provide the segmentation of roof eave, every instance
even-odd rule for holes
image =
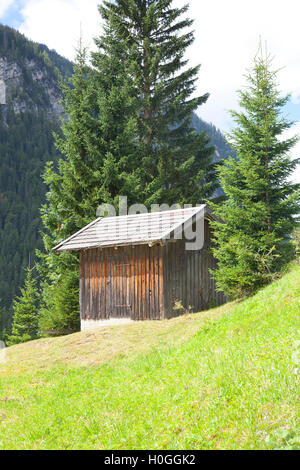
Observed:
[[[121,243],[113,243],[94,245],[82,247],[75,247],[59,248],[56,250],[57,252],[70,251],[81,251],[93,249],[109,248],[116,247],[116,248],[126,246],[133,246],[150,245],[161,244],[165,242],[163,238],[157,238],[159,239],[155,239],[144,241],[146,240],[140,241],[133,241]]]
[[[54,251],[60,251],[58,252],[65,251],[76,251],[74,250],[59,250],[60,247],[68,242],[81,233],[85,230],[92,226],[96,223],[102,219],[102,217],[98,217],[97,219],[93,221],[89,224],[78,231],[68,238],[64,240],[54,247],[51,249]]]
[[[186,217],[183,221],[172,227],[172,229],[162,234],[159,238],[153,239],[135,240],[137,241],[131,240],[128,242],[119,242],[113,241],[106,243],[101,242],[85,246],[76,246],[76,242],[74,247],[70,246],[65,246],[71,241],[80,234],[95,224],[103,218],[101,216],[71,236],[54,247],[53,250],[60,253],[65,251],[74,252],[92,249],[106,248],[127,246],[146,245],[164,244],[171,240],[175,233],[184,226],[193,224],[199,217],[207,217],[212,220],[218,220],[213,214],[209,206],[203,204],[195,208],[195,213]]]

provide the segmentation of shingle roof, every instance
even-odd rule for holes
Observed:
[[[53,249],[59,252],[64,251],[73,251],[93,248],[155,243],[163,241],[170,238],[171,234],[176,230],[180,230],[183,225],[193,221],[194,217],[203,217],[207,210],[205,204],[197,207],[160,212],[151,212],[151,213],[104,218],[100,217],[55,247]]]

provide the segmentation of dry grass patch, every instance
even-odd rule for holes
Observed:
[[[127,357],[161,346],[173,346],[189,339],[209,320],[216,320],[232,308],[232,303],[217,308],[195,314],[184,315],[170,320],[160,321],[151,321],[135,322],[124,325],[100,328],[92,331],[78,333],[64,337],[42,339],[11,347],[6,349],[6,364],[0,364],[0,376],[5,377],[28,372],[33,373],[38,370],[47,369],[52,366],[63,364],[67,367],[88,367],[102,364],[113,359]]]

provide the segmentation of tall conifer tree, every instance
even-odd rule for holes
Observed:
[[[4,310],[1,306],[1,298],[0,300],[0,341],[4,341],[5,335],[5,314]]]
[[[239,159],[229,159],[219,170],[221,185],[227,197],[226,201],[218,206],[214,204],[214,211],[224,221],[214,223],[216,246],[213,253],[218,260],[218,268],[214,274],[219,288],[232,297],[238,297],[249,294],[270,281],[273,277],[293,256],[293,245],[291,241],[291,235],[296,224],[300,198],[299,191],[300,185],[291,182],[291,177],[299,159],[292,160],[288,153],[297,141],[297,137],[282,140],[282,133],[293,125],[283,117],[283,108],[290,97],[281,97],[277,87],[277,72],[273,72],[270,56],[261,53],[255,60],[253,69],[248,77],[249,88],[239,92],[242,112],[231,112],[237,126],[230,135],[230,142]]]
[[[127,72],[131,77],[137,99],[137,113],[138,127],[137,140],[142,157],[141,166],[143,173],[143,198],[146,203],[199,203],[214,193],[215,182],[212,164],[213,147],[209,147],[209,140],[205,133],[198,134],[191,128],[191,114],[208,99],[208,94],[193,98],[199,71],[199,66],[188,68],[185,56],[187,48],[194,42],[194,35],[190,28],[193,21],[182,16],[188,11],[188,5],[178,9],[173,6],[173,0],[117,0],[113,2],[105,0],[100,9],[103,18],[113,29],[124,50],[123,57],[127,65]]]
[[[13,305],[13,316],[12,333],[8,338],[8,345],[11,345],[25,342],[39,338],[38,317],[38,301],[39,297],[36,280],[34,278],[32,274],[33,268],[27,267],[27,275],[24,288],[21,289],[21,295],[14,300]]]
[[[120,46],[116,41],[108,56],[101,54],[101,45],[105,37],[98,39],[99,51],[93,58],[93,67],[87,66],[86,50],[81,47],[78,53],[74,74],[71,80],[71,87],[64,85],[64,110],[68,119],[63,122],[63,137],[56,136],[57,147],[64,157],[59,160],[57,171],[51,164],[47,166],[44,179],[49,188],[47,195],[47,202],[42,209],[42,217],[45,229],[43,236],[44,245],[47,253],[39,255],[41,259],[40,269],[43,279],[43,302],[40,318],[41,329],[45,331],[55,331],[59,333],[75,331],[79,329],[79,266],[77,254],[65,253],[57,254],[51,250],[56,245],[96,218],[97,207],[101,204],[106,203],[117,205],[119,196],[127,195],[130,203],[135,201],[134,195],[138,194],[139,182],[139,165],[135,143],[136,125],[130,109],[133,104],[129,91],[130,81],[124,79],[124,64],[118,61],[120,57],[114,50]]]
[[[50,162],[45,169],[44,180],[50,190],[46,195],[47,202],[42,208],[42,218],[45,229],[42,235],[46,253],[38,253],[41,260],[39,270],[42,276],[42,302],[40,318],[40,326],[43,331],[71,332],[79,330],[79,313],[78,290],[79,269],[78,258],[76,254],[64,253],[58,255],[51,250],[54,246],[81,228],[95,217],[95,210],[98,200],[98,181],[100,176],[95,167],[96,155],[89,148],[90,137],[92,132],[92,124],[90,115],[89,84],[88,76],[90,71],[86,63],[86,50],[80,45],[70,86],[62,83],[62,88],[64,95],[64,111],[67,117],[63,124],[63,137],[56,135],[56,145],[64,157],[59,160],[57,171]]]
[[[112,204],[117,208],[119,201],[119,196],[127,196],[129,205],[139,202],[144,202],[140,198],[140,191],[141,173],[140,162],[141,154],[136,144],[137,128],[137,120],[136,116],[137,104],[132,78],[128,72],[126,57],[126,51],[123,44],[119,40],[110,22],[104,26],[103,34],[95,40],[97,47],[97,52],[92,53],[92,97],[94,110],[95,142],[103,158],[103,168],[100,182],[102,201]],[[97,138],[101,134],[101,139]]]

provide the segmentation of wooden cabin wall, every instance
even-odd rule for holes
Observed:
[[[213,305],[220,305],[226,301],[225,296],[221,293],[216,291],[216,284],[208,270],[216,268],[216,261],[210,252],[211,244],[211,233],[209,223],[205,220],[205,243],[202,250],[194,251],[189,251],[185,250],[185,240],[179,240],[168,243],[164,250],[164,291],[165,313],[166,318],[170,318],[184,313],[188,311],[193,312],[197,312],[208,308]]]
[[[195,312],[203,310],[213,305],[220,305],[227,300],[222,293],[217,292],[215,282],[210,274],[209,269],[216,268],[216,261],[210,252],[211,244],[211,233],[207,220],[205,226],[205,245],[201,251],[185,251],[185,240],[170,241],[166,246],[153,246],[143,245],[132,247],[109,248],[81,251],[80,276],[80,299],[81,319],[86,320],[102,320],[112,318],[130,318],[134,320],[150,320],[169,318],[179,315],[188,311]]]
[[[86,320],[99,320],[113,318],[129,317],[133,320],[162,319],[164,315],[163,284],[162,246],[155,246],[151,248],[147,245],[127,247],[96,249],[82,251],[80,259],[80,301],[81,319]]]

